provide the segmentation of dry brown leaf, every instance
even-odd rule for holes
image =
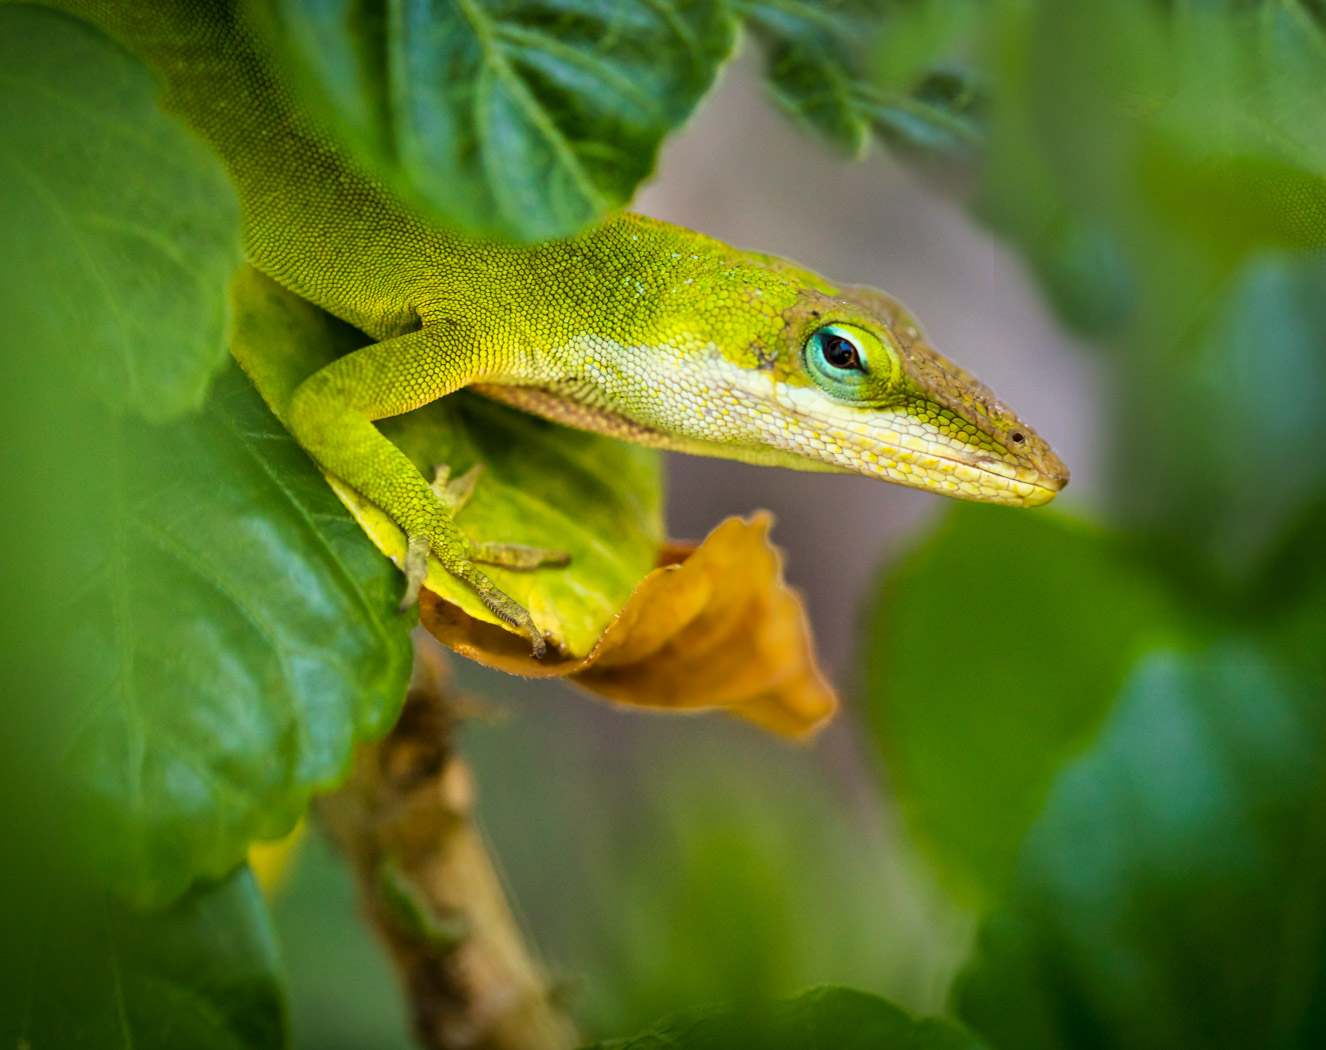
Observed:
[[[482,664],[527,677],[565,677],[596,694],[626,704],[671,709],[723,709],[788,736],[801,736],[821,726],[835,711],[838,700],[816,664],[814,649],[800,596],[784,582],[780,553],[768,540],[773,516],[761,511],[748,520],[728,518],[698,546],[673,545],[665,550],[659,567],[645,577],[586,658],[532,658],[526,638],[477,620],[427,590],[421,596],[421,622],[441,643]]]

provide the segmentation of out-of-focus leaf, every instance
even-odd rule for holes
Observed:
[[[1280,657],[1306,682],[1315,682],[1326,695],[1326,547],[1320,539],[1326,532],[1326,500],[1322,500],[1302,521],[1261,575],[1256,588],[1245,597],[1250,628],[1261,643]]]
[[[662,565],[646,576],[585,657],[536,661],[523,637],[474,620],[459,608],[426,592],[421,599],[421,623],[444,644],[484,664],[529,677],[564,676],[595,693],[623,703],[677,710],[720,708],[783,734],[799,736],[819,728],[836,710],[837,698],[820,673],[802,601],[783,581],[780,553],[767,540],[772,519],[766,512],[747,522],[732,517],[716,528],[697,549],[675,548],[665,552]]]
[[[272,5],[248,6],[310,110],[335,128],[365,164],[405,198],[448,225],[468,233],[534,240],[570,234],[628,201],[639,182],[651,172],[662,137],[685,121],[733,47],[736,23],[723,0],[662,0],[647,4],[598,4],[575,0],[410,0],[400,5],[284,0]]]
[[[571,655],[588,653],[644,575],[654,567],[661,541],[659,458],[656,451],[553,424],[462,391],[409,414],[382,422],[381,429],[430,475],[435,464],[448,464],[456,475],[481,462],[487,469],[457,521],[474,540],[518,542],[567,551],[573,556],[570,566],[522,573],[493,567],[489,573],[499,587],[527,608],[541,628]],[[237,281],[235,354],[279,417],[298,383],[337,355],[367,344],[371,340],[249,269]],[[406,543],[404,535],[385,513],[333,478],[334,489],[382,551],[403,565]],[[467,587],[432,562],[426,587],[476,620],[491,624],[497,620]]]
[[[1326,241],[1326,34],[1319,19],[1299,2],[1162,6],[1142,0],[1041,0],[1001,7],[993,63],[999,90],[994,110],[991,158],[977,211],[1024,249],[1061,311],[1081,328],[1112,335],[1122,447],[1117,457],[1121,495],[1135,521],[1194,554],[1214,559],[1235,576],[1245,576],[1326,490],[1326,424],[1318,407],[1326,393],[1326,354],[1321,297]]]
[[[159,110],[153,78],[141,64],[84,22],[35,7],[5,4],[0,9],[0,226],[5,231],[0,276],[29,307],[4,319],[6,352],[26,355],[50,368],[60,361],[72,381],[89,387],[108,405],[160,421],[200,405],[210,378],[225,361],[226,287],[240,260],[238,203],[220,163],[178,120]]]
[[[1089,741],[1134,660],[1148,648],[1180,637],[1185,624],[1168,595],[1131,548],[1114,536],[1047,514],[1008,513],[1005,509],[958,504],[943,527],[882,583],[871,633],[869,687],[871,718],[893,782],[914,833],[933,851],[945,873],[967,898],[989,902],[1007,883],[1020,839],[1039,809],[1059,763]]]
[[[64,638],[52,655],[77,682],[70,733],[63,743],[62,767],[78,786],[77,823],[85,834],[88,865],[131,899],[161,903],[201,876],[217,876],[241,860],[250,840],[288,832],[313,789],[339,777],[355,740],[381,732],[399,711],[411,662],[394,571],[380,559],[234,365],[218,381],[203,413],[159,426],[104,419],[100,445],[87,450],[81,486],[102,524],[77,551],[84,571]]]
[[[132,1048],[144,1050],[279,1050],[287,1044],[287,1021],[276,950],[264,904],[252,877],[242,868],[218,884],[198,886],[164,912],[138,913],[100,898],[85,900],[44,887],[31,906],[45,911],[28,944],[6,942],[6,954],[18,953],[27,972],[27,983],[0,988],[0,1040],[8,1047]]]
[[[692,1012],[662,1022],[652,1030],[634,1038],[603,1043],[590,1050],[731,1050],[740,1046],[770,1050],[980,1050],[980,1041],[953,1023],[932,1019],[916,1020],[882,998],[850,989],[826,987],[810,990],[794,998],[727,1012],[712,1011]]]
[[[1154,356],[1136,376],[1137,389],[1125,393],[1121,448],[1126,499],[1137,517],[1179,541],[1213,552],[1232,571],[1258,566],[1314,502],[1326,495],[1326,295],[1326,260],[1312,261],[1279,255],[1251,257],[1220,289],[1219,298],[1171,353]]]
[[[959,985],[961,1015],[996,1046],[1029,1050],[1094,1046],[1223,1048],[1320,1046],[1326,1035],[1326,753],[1320,695],[1300,688],[1246,644],[1226,644],[1200,655],[1157,654],[1138,667],[1093,749],[1059,774],[1044,812],[1026,838],[1011,899],[981,932],[976,961]]]
[[[877,0],[834,0],[825,4],[800,0],[739,0],[738,7],[751,31],[765,47],[767,81],[776,103],[791,117],[853,155],[862,152],[873,130],[891,145],[905,151],[932,154],[972,154],[982,142],[980,95],[969,71],[950,60],[975,14],[975,5],[965,0],[935,0],[906,4]]]
[[[852,153],[860,153],[867,141],[871,124],[862,97],[865,91],[864,57],[878,33],[883,4],[869,0],[839,0],[825,4],[797,0],[750,0],[739,4],[748,28],[763,44],[767,53],[766,77],[775,101],[788,115],[825,135],[831,142]]]
[[[969,920],[924,878],[906,841],[881,829],[873,799],[858,793],[859,781],[842,779],[845,727],[832,728],[813,749],[790,749],[727,722],[676,719],[642,727],[641,746],[593,765],[541,806],[554,823],[539,836],[580,846],[560,876],[569,885],[545,887],[547,843],[509,844],[531,820],[514,816],[530,806],[530,788],[500,804],[511,815],[500,825],[486,817],[508,860],[519,856],[535,867],[520,874],[533,899],[567,901],[545,943],[586,977],[581,1009],[588,1029],[602,1034],[639,1030],[680,1005],[772,1000],[821,983],[846,985],[886,997],[921,1014],[940,1008],[950,977],[969,951]],[[583,725],[548,726],[545,718],[542,734],[522,728],[521,735],[543,751],[555,740],[564,748]],[[616,791],[604,792],[603,782],[625,763],[632,773]],[[513,767],[520,758],[493,756],[486,767]],[[585,760],[558,756],[562,769]],[[494,819],[502,812],[490,798],[487,811]],[[592,737],[587,749],[602,748]]]

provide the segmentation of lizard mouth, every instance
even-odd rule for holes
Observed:
[[[882,441],[877,443],[853,439],[842,443],[854,453],[858,464],[851,467],[856,472],[960,499],[1028,507],[1040,506],[1053,500],[1067,483],[1067,476],[1049,475],[1034,469],[977,456],[962,457],[947,449],[940,451],[933,448],[906,448]]]
[[[863,427],[844,428],[843,420],[806,410],[812,406],[783,403],[783,409],[798,420],[800,431],[819,441],[816,457],[846,470],[961,499],[1031,507],[1051,502],[1068,482],[1068,471],[1057,456],[1035,438],[1034,454],[1022,460],[1000,460],[983,451],[966,451],[913,434],[909,443],[901,438],[902,427],[871,420]],[[1044,459],[1051,470],[1043,470],[1035,459]]]

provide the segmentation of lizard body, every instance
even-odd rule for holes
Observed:
[[[559,563],[558,553],[510,544],[473,544],[451,519],[470,482],[458,480],[442,497],[371,421],[413,409],[465,386],[556,420],[650,445],[795,468],[858,472],[967,499],[1033,507],[1054,498],[1068,472],[1046,444],[974,378],[933,352],[905,308],[880,291],[834,284],[785,260],[738,250],[699,234],[634,214],[618,213],[580,236],[529,246],[469,239],[431,225],[362,172],[321,133],[305,126],[236,17],[203,0],[181,0],[143,5],[113,0],[62,0],[58,5],[87,15],[155,66],[165,81],[164,101],[210,141],[232,172],[242,203],[246,252],[255,267],[368,334],[375,342],[326,366],[297,389],[287,419],[295,438],[325,468],[385,510],[411,538],[411,596],[430,555],[472,586],[494,613],[544,646],[529,613],[494,586],[478,565],[489,563],[525,568]]]

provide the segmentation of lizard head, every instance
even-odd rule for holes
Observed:
[[[866,287],[833,287],[806,271],[772,259],[781,296],[753,290],[741,329],[690,337],[693,355],[704,341],[708,363],[688,370],[698,388],[673,399],[702,407],[667,421],[666,429],[692,439],[673,447],[801,468],[855,472],[964,499],[1031,507],[1049,502],[1068,481],[1068,469],[1044,441],[972,375],[938,355],[926,342],[916,322],[895,299]],[[703,447],[718,440],[721,449]]]
[[[1068,469],[1035,430],[1020,419],[971,374],[943,358],[927,344],[916,322],[896,300],[875,289],[854,286],[825,291],[803,288],[783,315],[773,354],[754,354],[769,373],[789,426],[776,426],[782,437],[770,435],[784,450],[836,467],[965,499],[1033,507],[1050,501],[1068,481]]]

